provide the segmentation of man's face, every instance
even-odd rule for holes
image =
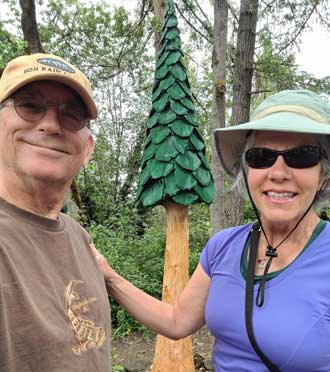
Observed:
[[[44,116],[40,120],[29,121],[19,116],[15,109],[13,100],[8,100],[0,112],[0,165],[1,177],[10,177],[17,182],[30,182],[39,181],[49,183],[57,182],[64,185],[69,185],[82,166],[87,164],[93,151],[93,140],[89,130],[86,126],[78,131],[72,131],[63,127],[59,118],[57,105],[68,103],[75,105],[83,105],[79,96],[70,88],[60,83],[49,81],[39,81],[25,86],[15,93],[14,96],[24,95],[24,97],[31,97],[34,101],[44,100],[50,105]]]

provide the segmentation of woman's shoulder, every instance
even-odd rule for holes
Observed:
[[[244,245],[252,226],[251,222],[250,224],[245,225],[237,226],[224,229],[218,232],[211,237],[203,250],[201,254],[201,263],[205,271],[211,276],[212,267],[216,266],[225,259],[225,257],[229,251],[232,258],[236,251],[240,254]]]
[[[241,225],[227,228],[219,231],[212,236],[209,240],[208,244],[214,244],[218,245],[220,243],[224,244],[223,243],[227,242],[228,238],[230,240],[235,239],[239,239],[247,236],[252,227],[252,223],[248,223],[248,224]]]

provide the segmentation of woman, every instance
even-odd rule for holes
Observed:
[[[236,177],[236,186],[249,196],[257,214],[257,223],[226,229],[217,233],[211,238],[201,254],[201,260],[183,293],[174,305],[165,304],[140,291],[113,271],[99,254],[95,252],[105,277],[109,294],[122,305],[139,321],[156,332],[177,340],[193,333],[206,322],[215,339],[213,358],[215,371],[267,371],[266,365],[270,371],[330,371],[330,225],[319,218],[314,208],[324,200],[327,185],[330,178],[330,106],[316,94],[303,90],[280,92],[269,97],[257,108],[249,123],[215,130],[215,141],[223,167],[230,176]]]

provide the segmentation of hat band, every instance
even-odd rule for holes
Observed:
[[[273,106],[266,109],[256,114],[253,118],[253,120],[258,120],[263,118],[269,115],[280,112],[291,112],[308,117],[311,119],[321,123],[328,123],[328,120],[317,112],[311,109],[305,107],[290,105],[280,105],[276,106]]]

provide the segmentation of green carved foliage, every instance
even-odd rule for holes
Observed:
[[[168,0],[168,6],[164,24],[162,29],[161,48],[156,61],[155,81],[152,94],[152,107],[147,124],[147,136],[141,165],[142,169],[140,176],[136,198],[137,204],[146,207],[157,205],[165,201],[171,201],[175,203],[186,205],[197,202],[212,203],[214,191],[214,183],[205,154],[205,146],[201,135],[198,129],[198,122],[185,67],[182,62],[183,53],[181,47],[180,35],[173,0]]]

